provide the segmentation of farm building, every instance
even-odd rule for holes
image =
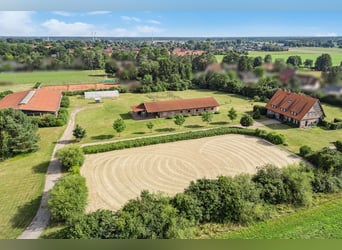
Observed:
[[[152,102],[148,102],[142,103],[136,106],[131,106],[132,114],[135,119],[147,118],[162,117],[168,117],[173,116],[179,114],[188,115],[196,114],[200,114],[203,112],[215,112],[219,110],[219,105],[215,98],[211,97],[205,98],[199,98],[189,99],[173,100]]]
[[[282,90],[278,90],[273,96],[270,100],[266,106],[268,116],[273,116],[277,119],[289,123],[294,124],[301,128],[310,127],[316,125],[325,115],[322,107],[318,99]]]
[[[53,114],[57,116],[59,110],[62,97],[62,91],[56,91],[44,89],[34,89],[36,90],[31,90],[10,94],[6,96],[0,100],[0,109],[7,108],[11,108],[20,110],[29,115],[36,115]]]

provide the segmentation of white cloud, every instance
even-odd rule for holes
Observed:
[[[53,36],[91,36],[92,32],[96,31],[96,29],[94,25],[86,23],[80,22],[68,23],[54,19],[50,19],[41,24],[47,30],[47,34]]]
[[[75,15],[74,14],[69,12],[63,11],[53,11],[55,12],[51,12],[54,14],[67,17]]]
[[[3,36],[30,36],[35,35],[39,33],[37,25],[33,22],[31,18],[34,13],[35,12],[25,11],[3,11],[1,12],[0,13],[0,34]]]
[[[158,25],[162,23],[156,20],[149,20],[146,22],[153,24],[157,24]]]
[[[141,22],[141,19],[140,19],[136,17],[122,16],[121,15],[121,19],[125,21],[130,21]]]
[[[151,26],[143,25],[145,26],[137,26],[136,28],[138,32],[142,34],[147,33],[157,33],[162,32],[162,30],[158,28]]]
[[[112,12],[110,11],[93,11],[91,12],[86,13],[89,15],[102,15],[109,14]]]

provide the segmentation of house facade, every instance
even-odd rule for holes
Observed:
[[[317,125],[320,120],[325,116],[323,109],[318,99],[294,93],[287,91],[282,90],[278,90],[273,96],[270,100],[266,106],[268,116],[272,116],[276,119],[284,122],[293,124],[301,128],[305,128],[310,127]]]
[[[28,115],[36,115],[41,116],[45,114],[52,114],[57,117],[61,102],[62,96],[62,91],[49,90],[45,89],[37,89],[33,90],[25,91],[10,94],[6,96],[0,100],[0,109],[7,108],[11,108],[20,110]]]
[[[132,114],[133,118],[136,119],[153,118],[157,117],[164,118],[174,116],[178,114],[187,115],[196,115],[200,114],[204,112],[215,112],[219,110],[219,103],[212,97],[208,97],[206,98],[198,98],[190,99],[172,100],[164,101],[148,102],[142,103],[136,106],[131,106]]]

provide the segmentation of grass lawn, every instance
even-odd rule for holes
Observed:
[[[258,223],[249,227],[229,233],[214,235],[213,238],[220,239],[342,239],[342,223],[341,225],[342,215],[341,211],[342,207],[342,201],[341,194],[337,194],[337,198],[333,198],[332,200],[323,202],[309,209],[305,208],[301,209],[295,213],[294,213],[264,222]]]
[[[64,70],[62,71],[44,71],[22,72],[6,72],[0,73],[0,92],[5,90],[20,91],[29,89],[33,87],[37,82],[41,82],[45,85],[62,85],[66,84],[89,83],[97,83],[102,80],[106,79],[104,71],[102,70]]]
[[[215,127],[229,125],[238,124],[241,116],[243,113],[251,111],[254,104],[262,105],[262,103],[254,103],[246,98],[239,96],[229,94],[210,91],[204,91],[190,90],[179,92],[168,92],[144,94],[130,94],[132,93],[121,94],[117,100],[107,99],[103,99],[103,103],[94,104],[92,100],[86,100],[82,97],[72,97],[71,101],[82,107],[87,107],[87,110],[78,113],[76,121],[79,125],[86,129],[87,133],[87,137],[80,143],[92,142],[112,139],[120,139],[129,138],[173,132],[177,132],[198,129],[208,127]],[[136,105],[142,102],[157,100],[188,98],[209,97],[214,96],[220,105],[220,114],[215,114],[213,120],[208,126],[202,120],[200,116],[194,116],[186,117],[186,121],[181,128],[174,124],[174,120],[170,119],[161,118],[146,120],[133,120],[130,114],[130,106]],[[121,133],[120,138],[116,133],[112,127],[113,121],[119,118],[124,119],[126,126],[125,131]],[[228,111],[232,106],[238,111],[238,117],[232,124],[227,115]],[[153,122],[154,126],[152,134],[146,125],[149,121]]]
[[[274,63],[275,59],[281,58],[285,60],[286,61],[288,57],[292,55],[296,55],[301,56],[303,63],[306,59],[310,59],[315,62],[317,58],[318,57],[323,53],[327,53],[331,55],[332,59],[332,62],[334,66],[338,66],[342,60],[342,49],[334,48],[333,49],[327,48],[314,48],[305,47],[301,48],[290,48],[289,51],[279,52],[262,52],[250,51],[248,54],[249,56],[254,57],[260,56],[264,57],[265,55],[270,54]]]
[[[326,130],[320,127],[315,127],[310,129],[294,128],[284,124],[274,124],[263,127],[266,130],[270,131],[272,130],[284,134],[286,137],[286,142],[289,146],[282,146],[286,149],[295,153],[299,153],[299,148],[304,145],[309,145],[312,149],[317,150],[327,147],[332,146],[332,142],[342,138],[342,130]],[[325,118],[327,121],[331,121],[335,118],[342,118],[342,109],[337,107],[332,106],[323,104],[323,108],[327,117]]]
[[[59,128],[47,128],[39,129],[39,134],[41,138],[39,145],[40,149],[34,153],[23,155],[1,162],[0,163],[0,235],[0,239],[9,239],[16,238],[28,225],[36,214],[39,206],[45,179],[45,175],[51,156],[55,141],[60,137],[65,127],[61,127]]]

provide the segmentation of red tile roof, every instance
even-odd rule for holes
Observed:
[[[172,100],[164,101],[150,102],[146,102],[137,106],[132,106],[131,109],[135,112],[145,110],[149,113],[163,112],[168,111],[173,111],[191,109],[204,108],[215,107],[219,106],[219,103],[212,97],[209,97],[205,98],[198,98],[190,99]]]
[[[292,69],[284,69],[280,74],[278,78],[280,82],[287,82],[292,79],[295,75],[296,74],[296,70]]]
[[[54,112],[58,112],[62,95],[62,91],[56,91],[44,89],[35,89],[37,90],[25,91],[11,94],[6,96],[0,100],[0,108],[12,108],[21,110],[26,111],[33,111]]]
[[[297,120],[301,120],[317,101],[320,104],[318,99],[282,90],[278,90],[273,96],[270,100],[266,106],[266,109],[270,110],[276,113],[278,113]],[[283,108],[286,111],[282,111]]]

